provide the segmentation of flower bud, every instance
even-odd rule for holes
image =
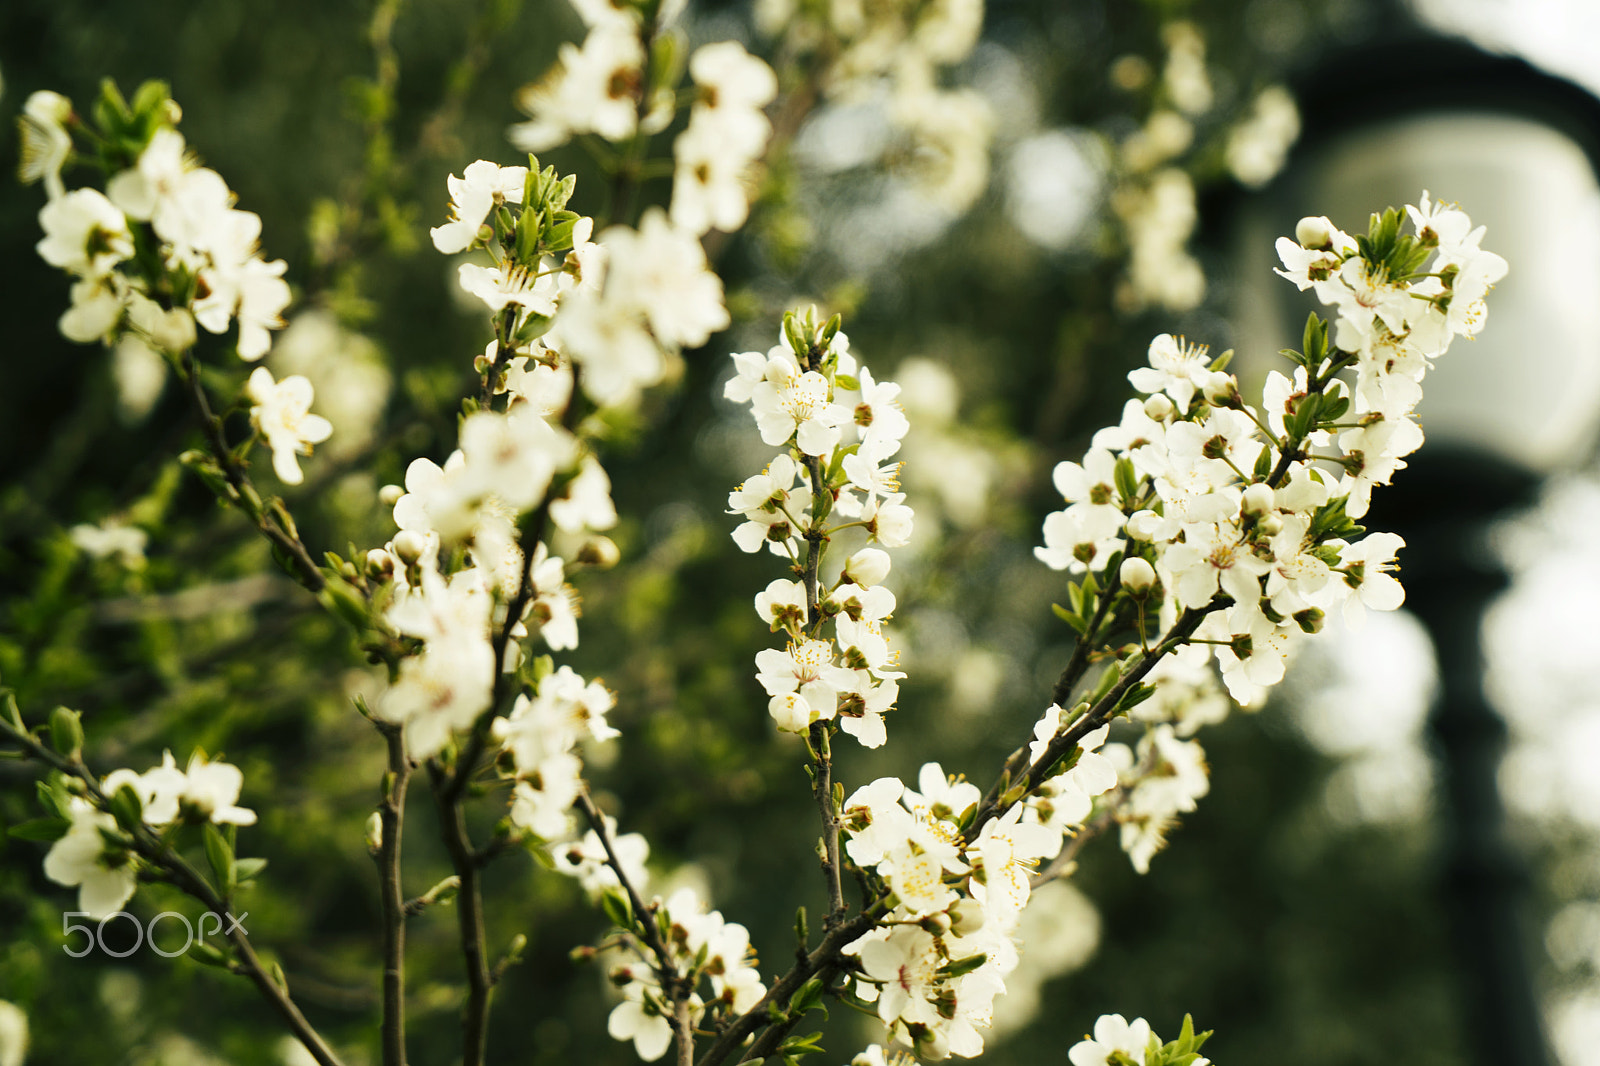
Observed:
[[[402,530],[395,535],[392,542],[393,551],[400,560],[408,566],[416,564],[427,551],[428,541],[425,535],[409,530]]]
[[[943,936],[951,930],[953,925],[950,917],[944,913],[935,913],[923,918],[920,924],[922,929],[936,937]]]
[[[1162,520],[1161,516],[1151,509],[1143,509],[1131,515],[1125,526],[1128,535],[1136,540],[1149,541],[1153,539],[1155,530]]]
[[[881,584],[889,572],[891,565],[890,556],[881,549],[867,547],[859,550],[847,560],[844,570],[846,579],[864,587],[870,587]]]
[[[375,810],[367,821],[365,829],[366,844],[370,852],[375,854],[381,850],[383,842],[383,827],[381,815]]]
[[[981,930],[987,920],[982,906],[976,899],[964,898],[957,901],[949,910],[952,932],[959,937],[969,936]]]
[[[366,558],[367,575],[373,580],[383,582],[392,578],[395,568],[395,557],[380,547],[368,551]]]
[[[1227,408],[1236,408],[1243,405],[1236,380],[1232,375],[1214,371],[1208,377],[1204,385],[1204,393],[1208,401],[1216,406]]]
[[[616,564],[620,559],[620,551],[616,545],[608,536],[594,536],[585,542],[578,552],[575,561],[579,563],[601,569],[608,569]]]
[[[1325,619],[1325,612],[1315,607],[1296,612],[1293,616],[1294,620],[1304,632],[1313,634],[1322,631]]]
[[[379,490],[378,497],[381,503],[385,506],[392,507],[405,493],[404,487],[393,484],[389,484],[384,486]]]
[[[1275,513],[1267,513],[1259,519],[1257,527],[1262,533],[1268,536],[1274,536],[1283,530],[1283,520]]]
[[[1297,223],[1295,233],[1296,239],[1304,248],[1316,250],[1331,248],[1334,227],[1326,217],[1306,216]]]
[[[1148,594],[1156,579],[1156,573],[1148,561],[1136,556],[1125,558],[1120,567],[1119,578],[1123,587],[1135,598],[1141,599]]]
[[[1272,511],[1275,505],[1275,494],[1272,488],[1266,484],[1257,482],[1244,489],[1242,500],[1242,514],[1260,516]]]
[[[1176,407],[1172,400],[1162,392],[1151,396],[1145,401],[1143,408],[1146,415],[1154,421],[1164,421],[1169,418],[1175,413]]]

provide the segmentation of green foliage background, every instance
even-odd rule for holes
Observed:
[[[663,868],[691,858],[704,868],[723,913],[750,926],[769,974],[787,964],[794,907],[819,904],[807,786],[793,739],[773,736],[749,663],[763,639],[748,604],[777,569],[733,549],[722,503],[748,462],[719,393],[728,350],[769,345],[785,300],[806,293],[846,312],[854,350],[886,374],[907,355],[941,360],[961,381],[965,430],[1015,457],[986,524],[949,530],[940,548],[896,576],[911,658],[934,618],[961,618],[960,643],[1002,652],[1009,671],[986,706],[964,706],[952,679],[915,671],[881,754],[848,753],[839,776],[851,786],[934,759],[981,782],[1032,722],[1068,644],[1047,606],[1060,590],[1029,552],[1050,499],[1047,471],[1114,415],[1151,334],[1182,331],[1227,348],[1225,261],[1201,242],[1216,297],[1191,315],[1118,315],[1110,297],[1122,248],[1109,222],[1080,250],[1046,255],[1021,238],[994,197],[887,276],[861,276],[847,249],[807,247],[805,209],[783,182],[721,259],[736,327],[687,359],[682,383],[657,395],[610,456],[624,565],[583,579],[583,645],[569,661],[617,689],[623,741],[595,783],[654,847]],[[54,330],[67,284],[34,256],[38,190],[0,189],[0,315],[0,674],[35,720],[59,702],[84,710],[91,766],[140,768],[198,745],[240,764],[261,825],[241,834],[241,852],[271,863],[246,901],[252,938],[277,954],[309,1016],[356,1062],[376,1059],[378,884],[360,837],[383,771],[382,743],[348,702],[370,675],[345,632],[289,583],[227,584],[273,570],[265,546],[172,462],[197,434],[174,389],[141,425],[119,425],[105,351],[68,345]],[[8,115],[37,87],[89,101],[99,78],[169,80],[190,142],[263,218],[266,254],[289,259],[289,277],[380,344],[397,382],[376,450],[365,461],[319,467],[291,502],[313,546],[380,545],[390,529],[372,494],[417,455],[443,458],[486,326],[451,300],[452,270],[426,243],[445,206],[444,176],[478,157],[514,161],[503,139],[513,88],[537,75],[581,26],[562,0],[413,0],[396,6],[394,93],[378,85],[367,1],[10,0],[0,8],[0,60]],[[1085,969],[1049,984],[1037,1024],[993,1047],[994,1064],[1056,1062],[1101,1011],[1143,1015],[1169,1036],[1186,1010],[1219,1034],[1206,1051],[1227,1065],[1459,1062],[1459,1017],[1435,905],[1429,827],[1353,830],[1332,826],[1320,807],[1326,764],[1273,708],[1202,736],[1215,772],[1213,790],[1142,879],[1109,841],[1090,849],[1077,883],[1102,909],[1102,948]],[[124,960],[64,956],[59,924],[73,897],[41,875],[41,845],[0,838],[0,995],[30,1012],[36,1063],[276,1063],[276,1028],[252,989],[238,978],[141,950]],[[1326,44],[1357,39],[1370,26],[1362,3],[1322,1],[991,0],[986,34],[1038,77],[1045,123],[1126,134],[1149,104],[1108,84],[1111,60],[1133,52],[1159,63],[1158,19],[1185,10],[1206,32],[1223,115]],[[501,1063],[631,1062],[632,1051],[605,1038],[603,974],[567,957],[604,925],[570,884],[517,853],[489,870],[490,945],[526,933],[530,948],[497,991],[490,1053]],[[453,913],[440,907],[411,922],[412,1059],[452,1062],[461,984]],[[84,560],[64,539],[67,527],[128,509],[153,533],[149,567],[137,575]],[[408,811],[407,892],[416,895],[448,871],[424,786]],[[359,207],[359,266],[319,258],[308,221],[324,199]],[[211,603],[195,617],[150,617],[106,605],[205,586]],[[0,818],[12,825],[35,815],[27,766],[0,761]],[[417,137],[452,80],[467,82],[457,119],[420,151]],[[581,174],[576,209],[597,211],[598,178],[572,148],[549,160]],[[829,1060],[844,1062],[864,1041],[851,1019],[833,1019]],[[695,9],[706,33],[740,26],[741,8],[714,3]],[[1231,197],[1214,152],[1192,164],[1203,188]],[[148,888],[131,905],[143,917],[191,905]],[[0,130],[0,157],[14,165],[15,136]],[[474,827],[485,838],[494,802]]]

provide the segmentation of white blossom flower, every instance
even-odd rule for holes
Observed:
[[[430,238],[441,253],[452,254],[466,250],[478,239],[479,229],[496,206],[503,202],[522,203],[529,168],[522,166],[502,167],[490,161],[478,160],[467,167],[460,179],[452,174],[446,179],[451,198],[450,221],[430,230]]]
[[[643,91],[642,69],[645,57],[636,29],[608,21],[594,25],[581,47],[568,43],[561,45],[557,62],[540,81],[519,91],[516,105],[531,116],[530,121],[513,125],[507,133],[515,146],[524,151],[541,152],[565,142],[573,134],[591,132],[614,142],[632,136],[637,126],[638,95]]]
[[[247,384],[246,393],[253,402],[250,414],[252,425],[265,439],[272,453],[274,471],[285,484],[298,485],[304,480],[296,455],[311,455],[313,445],[329,438],[333,426],[323,417],[309,413],[313,395],[311,383],[304,376],[294,375],[275,383],[267,367],[256,367]]]
[[[1138,1066],[1142,1066],[1152,1035],[1149,1025],[1142,1017],[1130,1023],[1120,1014],[1102,1016],[1095,1022],[1093,1039],[1087,1037],[1069,1050],[1068,1057],[1073,1066],[1112,1066],[1112,1055],[1123,1055]]]
[[[110,814],[97,810],[85,800],[73,799],[69,814],[71,823],[65,835],[55,841],[44,860],[43,868],[46,876],[60,885],[79,888],[79,909],[92,919],[101,919],[120,910],[135,891],[137,877],[133,857],[127,850],[108,846],[103,833],[117,833],[116,819]]]
[[[141,528],[108,522],[101,525],[79,524],[68,531],[69,538],[73,545],[90,557],[98,559],[116,557],[120,564],[130,569],[142,567],[145,563],[145,549],[149,535]]]
[[[134,247],[126,216],[99,191],[91,188],[81,188],[51,199],[39,212],[39,222],[45,236],[36,245],[38,253],[48,263],[83,278],[102,278],[118,264],[134,255]]]
[[[242,772],[236,767],[227,763],[208,761],[202,752],[196,751],[192,755],[184,774],[185,786],[180,798],[180,806],[192,810],[214,823],[249,826],[256,823],[256,812],[236,805],[244,782]]]
[[[709,269],[703,248],[694,234],[675,227],[658,207],[644,212],[637,231],[619,226],[610,227],[600,238],[608,250],[609,261],[604,298],[612,307],[627,306],[641,309],[657,339],[664,345],[698,347],[729,324],[720,278]]]
[[[69,98],[48,90],[38,90],[29,95],[18,118],[20,140],[18,177],[24,185],[42,180],[48,197],[52,200],[62,197],[65,191],[60,173],[71,152],[72,138],[66,127],[72,115],[72,104]]]
[[[22,1009],[9,1001],[0,1000],[0,1066],[21,1066],[27,1056],[29,1041],[28,1018]]]
[[[151,220],[162,202],[176,195],[186,174],[196,168],[188,156],[184,137],[174,129],[162,128],[155,132],[134,166],[113,176],[107,183],[107,195],[128,217],[142,221]]]

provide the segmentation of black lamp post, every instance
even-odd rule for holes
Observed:
[[[1530,965],[1530,946],[1523,915],[1526,875],[1507,835],[1497,776],[1506,728],[1483,694],[1480,631],[1484,609],[1507,582],[1484,537],[1494,519],[1533,500],[1544,475],[1589,455],[1600,407],[1600,99],[1524,63],[1416,31],[1331,57],[1297,83],[1305,135],[1285,173],[1261,197],[1239,203],[1231,223],[1240,240],[1241,350],[1273,351],[1295,343],[1307,307],[1284,299],[1262,250],[1306,212],[1326,213],[1346,230],[1364,231],[1367,210],[1414,201],[1426,187],[1438,198],[1457,200],[1489,230],[1484,245],[1508,258],[1512,272],[1491,297],[1489,324],[1477,342],[1458,340],[1430,374],[1418,416],[1430,441],[1388,489],[1375,494],[1370,526],[1401,532],[1409,546],[1401,555],[1409,607],[1427,627],[1435,645],[1443,688],[1430,722],[1439,763],[1444,813],[1442,891],[1460,967],[1462,1023],[1477,1061],[1496,1066],[1547,1066],[1549,1055]]]

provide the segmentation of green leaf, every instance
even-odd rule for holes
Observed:
[[[229,965],[229,959],[227,955],[216,947],[202,941],[197,941],[186,954],[201,964],[212,967],[226,969]]]
[[[1117,491],[1121,499],[1126,502],[1131,501],[1136,497],[1138,488],[1138,477],[1137,472],[1131,459],[1125,456],[1117,460],[1114,469],[1114,480]]]
[[[1308,435],[1315,424],[1320,410],[1321,396],[1314,392],[1301,398],[1296,405],[1294,412],[1287,418],[1285,427],[1289,436],[1295,439],[1301,439]]]
[[[13,692],[7,689],[0,698],[0,705],[8,722],[18,734],[26,734],[27,730]]]
[[[836,374],[834,379],[837,386],[846,390],[853,391],[858,391],[860,388],[859,380],[854,376],[843,374]]]
[[[1089,698],[1091,705],[1099,702],[1100,699],[1107,695],[1120,678],[1125,664],[1120,660],[1114,660],[1106,666]]]
[[[612,890],[603,894],[601,898],[602,909],[612,924],[621,929],[630,930],[634,927],[632,906],[626,895],[618,891]]]
[[[52,775],[50,782],[42,781],[36,782],[36,792],[42,806],[54,816],[71,821],[69,797],[61,785],[59,775]]]
[[[958,960],[953,960],[939,968],[938,973],[952,979],[971,973],[986,963],[988,958],[986,953],[979,954]]]
[[[204,828],[204,844],[206,856],[217,881],[219,890],[225,898],[231,896],[237,884],[237,871],[233,850],[222,833],[214,823],[207,822]]]
[[[1052,604],[1052,609],[1056,616],[1069,625],[1072,629],[1080,634],[1084,634],[1087,629],[1087,621],[1080,615],[1070,611],[1058,604]]]
[[[242,884],[254,880],[268,864],[268,859],[257,857],[236,860],[235,867],[238,882]]]
[[[1152,697],[1156,691],[1156,687],[1141,682],[1130,687],[1118,702],[1114,710],[1113,715],[1123,714],[1136,706]]]
[[[133,787],[124,783],[110,798],[109,809],[121,827],[131,832],[142,824],[142,801]]]
[[[5,837],[25,841],[53,842],[65,835],[72,824],[69,819],[58,817],[45,817],[23,822],[5,829]]]
[[[1327,351],[1327,322],[1319,317],[1315,312],[1311,312],[1308,316],[1303,332],[1302,344],[1304,365],[1312,367],[1320,363]]]
[[[1272,469],[1274,450],[1270,447],[1261,448],[1253,472],[1253,480],[1257,482],[1265,482],[1270,475]]]
[[[786,1013],[791,1018],[802,1016],[820,1003],[825,984],[821,977],[813,977],[806,982],[791,996]]]

